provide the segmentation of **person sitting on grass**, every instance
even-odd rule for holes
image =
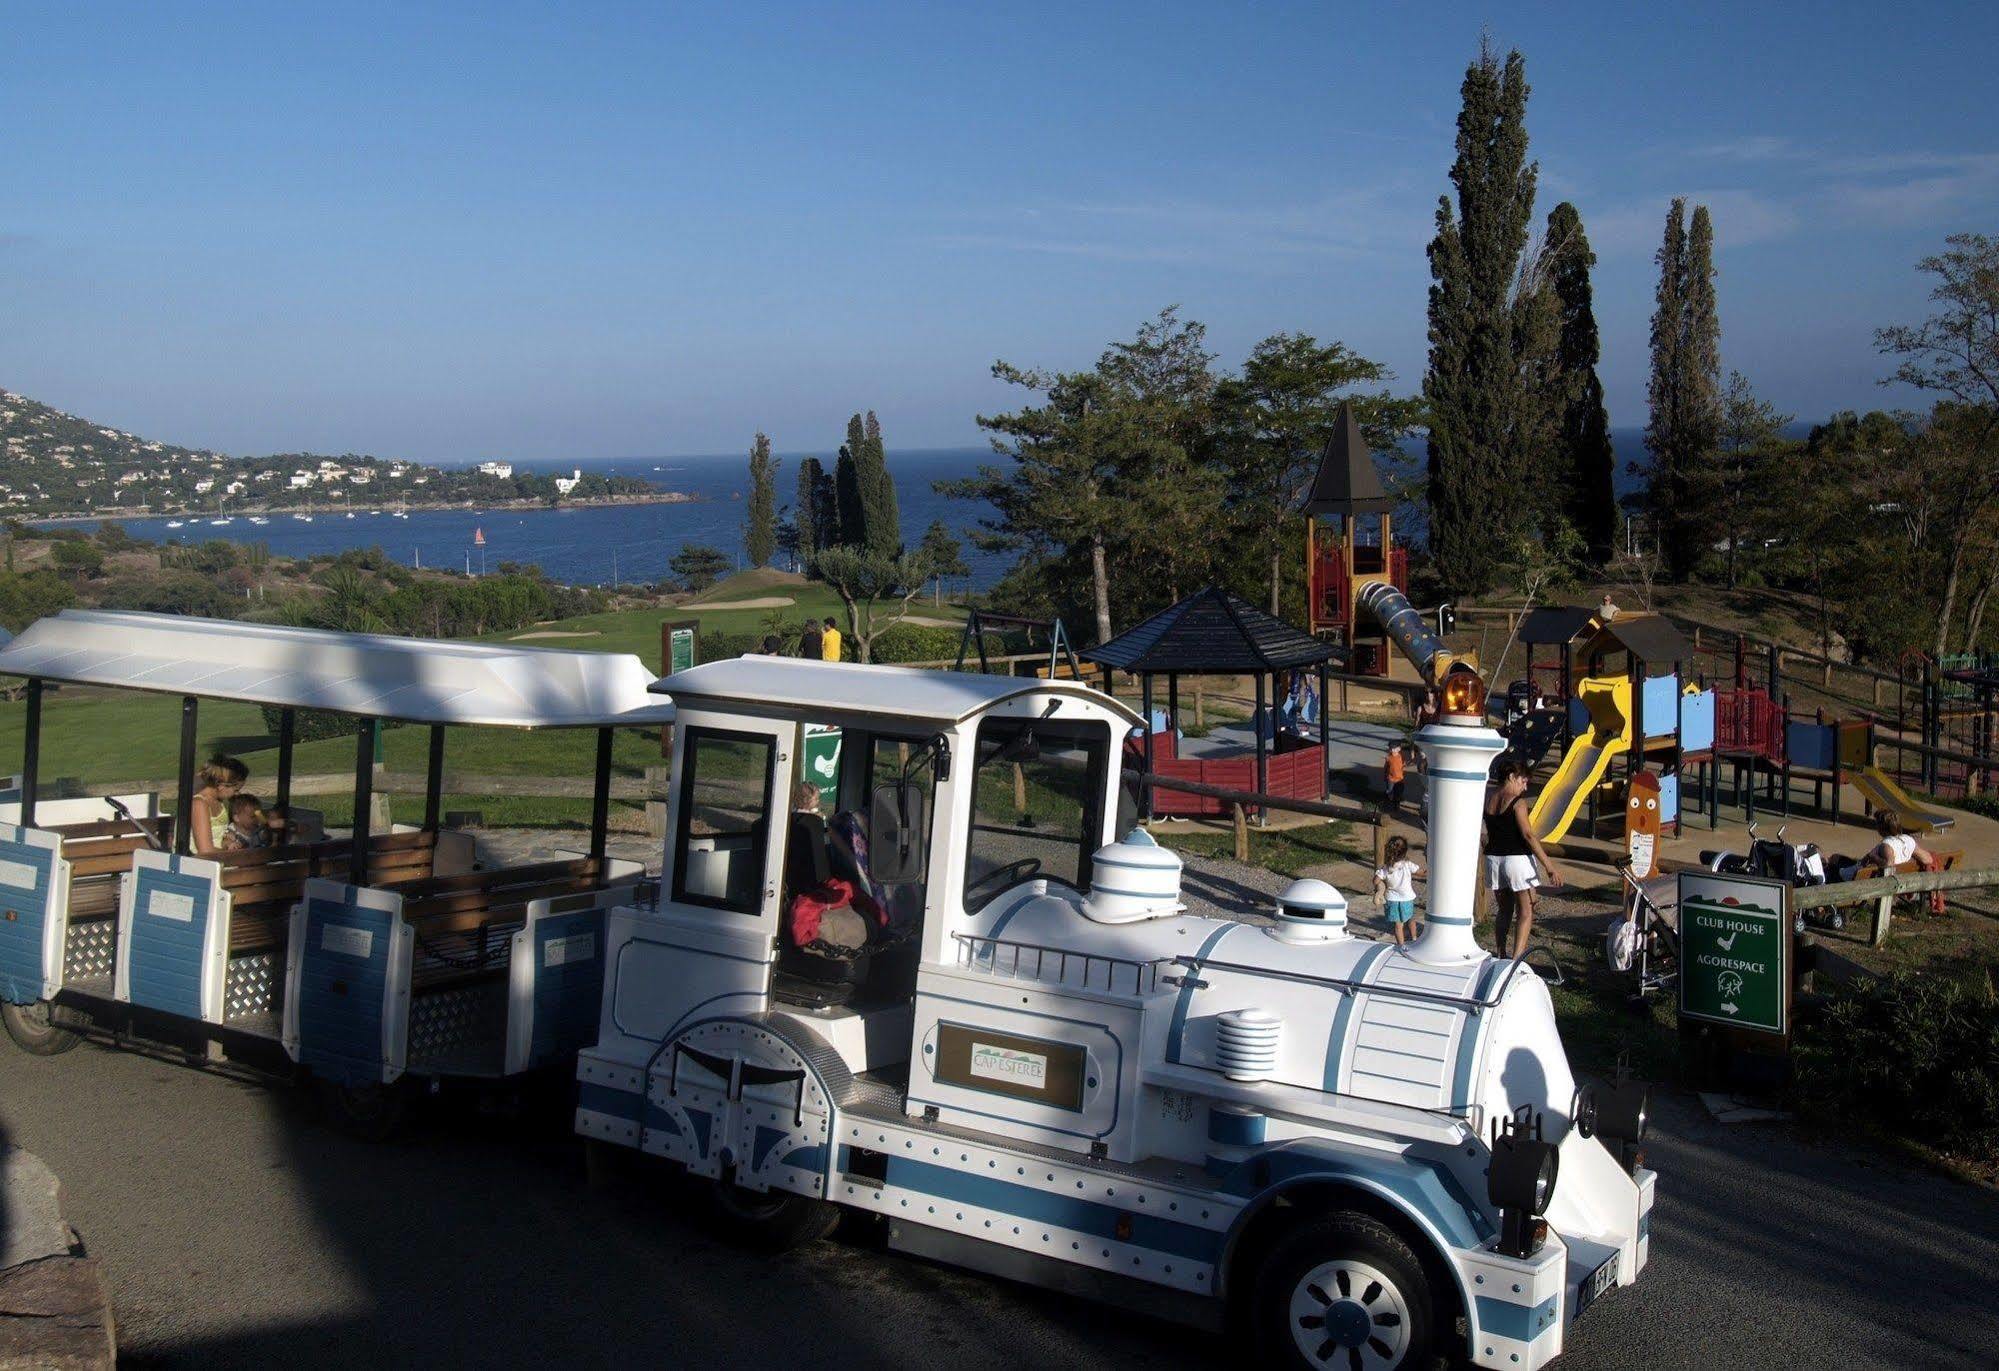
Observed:
[[[1397,946],[1403,945],[1407,939],[1415,937],[1418,931],[1414,925],[1416,906],[1414,882],[1426,875],[1425,870],[1409,858],[1409,843],[1400,835],[1388,839],[1384,849],[1384,864],[1375,871],[1375,898],[1382,903]]]
[[[1495,898],[1496,950],[1500,957],[1515,958],[1524,954],[1530,937],[1535,910],[1535,890],[1540,884],[1537,867],[1546,873],[1549,885],[1559,889],[1563,882],[1531,824],[1527,800],[1530,771],[1526,758],[1510,753],[1501,757],[1492,770],[1493,786],[1484,805],[1486,881]]]

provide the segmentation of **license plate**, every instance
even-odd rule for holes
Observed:
[[[1616,1285],[1618,1257],[1614,1255],[1604,1262],[1580,1283],[1575,1317],[1579,1317],[1597,1298]]]

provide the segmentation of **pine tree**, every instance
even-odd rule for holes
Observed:
[[[1653,458],[1649,496],[1668,573],[1676,580],[1689,579],[1697,564],[1703,539],[1701,512],[1693,489],[1696,473],[1720,440],[1721,413],[1718,311],[1713,280],[1711,220],[1706,206],[1695,207],[1690,230],[1686,225],[1685,200],[1676,198],[1670,207],[1658,260],[1660,274],[1651,331],[1652,365],[1648,394],[1651,410],[1645,442]]]
[[[749,460],[751,488],[746,514],[745,550],[752,568],[768,565],[776,549],[776,524],[775,487],[777,465],[771,454],[769,438],[759,431],[755,436]]]
[[[1560,313],[1560,334],[1557,346],[1556,381],[1561,409],[1558,425],[1559,448],[1551,465],[1562,497],[1557,508],[1581,537],[1593,565],[1607,563],[1615,547],[1616,519],[1614,485],[1615,453],[1609,436],[1602,384],[1596,371],[1601,353],[1590,274],[1596,260],[1575,206],[1564,201],[1549,213],[1544,248],[1549,264],[1548,279]]]
[[[860,546],[866,543],[866,485],[862,472],[865,455],[865,442],[862,417],[857,413],[850,418],[847,429],[847,442],[840,447],[835,472],[837,519],[837,535],[829,541],[831,546]]]
[[[800,461],[794,505],[794,521],[797,531],[798,556],[805,573],[810,574],[818,553],[825,544],[827,530],[821,520],[821,487],[828,479],[818,458],[809,456]]]
[[[884,557],[896,557],[902,550],[898,497],[893,477],[888,471],[880,423],[871,409],[865,416],[862,439],[864,458],[859,465],[864,508],[865,534],[862,541],[869,551]]]
[[[1430,412],[1429,483],[1431,545],[1449,593],[1475,592],[1491,584],[1505,541],[1521,532],[1530,508],[1518,434],[1526,396],[1520,348],[1527,331],[1516,316],[1516,276],[1532,210],[1539,167],[1526,161],[1525,109],[1529,91],[1518,51],[1501,60],[1484,44],[1463,79],[1456,157],[1450,176],[1458,198],[1440,197],[1429,255],[1432,278],[1428,307],[1430,354],[1424,389]]]

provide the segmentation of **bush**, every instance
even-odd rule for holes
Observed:
[[[52,547],[52,558],[55,565],[64,571],[86,577],[94,577],[102,572],[104,564],[104,554],[98,546],[89,541],[57,541]]]
[[[334,712],[315,710],[301,710],[296,713],[294,723],[294,739],[296,744],[332,738],[354,738],[363,723],[359,718]],[[282,723],[282,710],[277,706],[261,704],[260,709],[267,731],[273,739],[278,737]],[[384,721],[382,726],[385,730],[404,726],[401,721]]]
[[[1999,1002],[1987,973],[1969,981],[1944,975],[1900,972],[1883,981],[1855,983],[1830,998],[1823,1018],[1806,1040],[1799,1062],[1799,1088],[1807,1097],[1910,1138],[1948,1150],[1988,1156],[1999,1147]]]
[[[899,623],[876,636],[873,642],[871,656],[873,662],[893,664],[910,662],[951,661],[956,658],[962,633],[960,628]],[[989,654],[1003,653],[1009,650],[998,641],[995,635],[989,635],[986,647]],[[968,646],[968,662],[977,663],[976,649]]]
[[[75,603],[75,590],[61,578],[47,571],[21,573],[0,571],[0,625],[16,634],[38,619],[53,615]]]
[[[218,618],[234,618],[245,602],[241,595],[231,595],[212,577],[191,572],[168,571],[155,578],[126,577],[113,581],[101,596],[100,604],[107,609],[134,610]]]

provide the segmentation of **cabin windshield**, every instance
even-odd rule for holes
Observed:
[[[1089,887],[1092,854],[1101,842],[1110,738],[1106,725],[989,718],[980,727],[976,748],[971,823],[967,847],[964,904],[973,913],[1001,893],[1030,879],[1048,879],[1080,890]]]
[[[743,914],[755,915],[760,911],[765,854],[768,841],[774,742],[770,736],[696,727],[687,729],[681,784],[673,899]]]

